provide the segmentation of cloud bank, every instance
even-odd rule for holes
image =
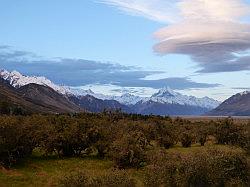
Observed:
[[[155,32],[154,36],[158,42],[154,47],[154,51],[161,55],[176,54],[189,55],[198,65],[199,69],[197,72],[203,73],[226,72],[250,70],[250,55],[249,51],[250,47],[250,25],[248,16],[250,16],[250,5],[246,1],[238,0],[172,0],[168,1],[164,0],[105,0],[106,3],[111,4],[118,7],[118,8],[133,14],[141,15],[156,21],[167,23],[167,26]]]
[[[101,62],[81,59],[64,58],[48,59],[41,57],[29,52],[21,51],[16,51],[6,47],[0,46],[0,69],[3,68],[9,70],[9,71],[16,70],[26,75],[33,75],[44,76],[58,84],[62,84],[75,87],[94,84],[106,85],[109,84],[122,87],[146,87],[159,89],[160,88],[168,86],[178,90],[193,88],[207,88],[220,86],[217,84],[197,83],[185,77],[168,78],[156,80],[144,80],[148,76],[158,74],[164,72],[143,70],[139,68],[131,66],[125,66],[117,64],[105,62]]]

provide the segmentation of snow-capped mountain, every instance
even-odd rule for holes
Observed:
[[[48,86],[56,91],[61,94],[69,96],[74,96],[78,97],[90,95],[98,99],[105,100],[113,100],[117,101],[122,104],[128,106],[132,106],[138,103],[144,104],[151,101],[155,103],[164,104],[175,104],[189,106],[194,106],[203,108],[208,109],[214,109],[221,103],[213,99],[207,97],[199,98],[192,96],[183,95],[170,89],[169,87],[161,89],[150,97],[141,97],[133,95],[129,93],[126,93],[120,96],[104,95],[105,94],[96,93],[91,90],[85,90],[80,87],[72,87],[60,86],[55,84],[51,81],[45,77],[29,76],[25,76],[20,73],[16,71],[9,72],[5,70],[0,70],[0,77],[6,80],[14,87],[19,88],[28,84],[33,83],[40,85]]]
[[[40,85],[47,86],[64,95],[69,94],[71,93],[70,89],[67,87],[57,85],[48,79],[44,77],[30,76],[25,76],[20,73],[16,71],[9,72],[9,71],[4,70],[0,70],[0,77],[7,81],[14,87],[19,88],[21,87],[32,83]]]
[[[250,93],[250,91],[246,91],[239,93],[241,96],[246,95]]]
[[[144,100],[145,98],[137,96],[127,93],[124,94],[120,96],[114,96],[110,98],[113,100],[115,100],[121,103],[121,104],[128,105],[134,105],[140,101]]]
[[[71,95],[73,95],[77,97],[88,96],[92,96],[98,99],[105,100],[112,100],[112,98],[113,96],[106,95],[98,93],[93,92],[91,89],[86,90],[80,87],[70,87],[69,90],[70,88]]]
[[[77,88],[71,87],[70,90],[72,94],[79,97],[80,96],[85,96],[89,95],[94,97],[98,99],[105,100],[113,100],[117,101],[122,104],[127,105],[133,105],[140,101],[144,99],[145,98],[137,96],[127,93],[123,94],[120,96],[105,95],[100,93],[96,93],[91,90],[92,89],[85,90],[81,88]]]
[[[79,96],[83,96],[90,95],[96,98],[104,100],[115,100],[122,104],[127,105],[134,105],[139,102],[144,103],[151,101],[158,103],[165,104],[177,104],[182,105],[197,106],[203,108],[209,109],[213,109],[219,106],[220,102],[208,97],[199,98],[192,96],[183,95],[179,93],[174,91],[168,87],[166,88],[161,89],[156,93],[154,94],[150,97],[141,97],[137,96],[127,93],[120,96],[113,96],[101,94],[96,93],[91,90],[85,90],[77,91],[75,90],[72,92]]]
[[[90,89],[86,90],[76,87],[71,87],[69,88],[71,95],[79,96],[94,95],[95,93]]]
[[[158,93],[153,94],[151,98],[157,97],[164,98],[169,98],[179,96],[182,94],[173,91],[170,87],[166,87],[161,89],[157,92]]]
[[[198,106],[204,108],[212,109],[217,107],[218,105],[219,107],[220,102],[208,97],[199,98],[192,96],[183,95],[179,93],[174,91],[168,87],[166,88],[160,89],[157,93],[152,95],[148,100],[164,104],[168,103],[169,104],[178,104],[183,105]]]

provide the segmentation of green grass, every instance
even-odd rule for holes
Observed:
[[[40,187],[53,186],[57,186],[60,178],[66,174],[72,171],[78,170],[85,170],[96,175],[103,173],[110,169],[114,168],[114,164],[110,161],[106,160],[101,160],[93,156],[86,157],[82,158],[66,158],[62,159],[55,156],[46,157],[41,155],[37,150],[31,157],[25,160],[25,161],[9,170],[3,169],[0,168],[0,187],[29,187],[33,186]],[[178,153],[191,153],[198,152],[204,148],[197,144],[192,146],[191,148],[184,148],[178,145],[173,148],[166,150],[166,152]],[[143,170],[130,169],[128,170],[129,174],[135,178],[137,182],[138,186],[142,186],[142,180]],[[222,149],[231,149],[232,147],[225,146],[221,145],[207,145],[206,147],[212,146],[216,146]]]
[[[34,155],[21,164],[9,170],[3,169],[0,170],[0,186],[6,187],[11,186],[15,187],[32,186],[40,187],[49,186],[56,186],[59,178],[71,171],[79,169],[85,169],[92,172],[98,173],[106,170],[113,167],[113,163],[105,160],[100,160],[94,157],[78,158],[74,158],[60,159],[56,157],[45,157]]]

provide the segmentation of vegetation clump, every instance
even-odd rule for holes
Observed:
[[[248,184],[248,166],[247,159],[245,153],[241,150],[236,148],[233,150],[227,147],[227,148],[217,147],[219,148],[205,148],[201,149],[197,152],[193,152],[189,153],[185,152],[160,152],[160,154],[153,152],[153,155],[151,157],[151,164],[146,167],[145,178],[145,185],[148,186],[212,186],[218,186],[241,185],[243,186]]]
[[[71,173],[61,178],[59,182],[59,185],[63,187],[119,187],[133,187],[137,186],[135,180],[131,177],[129,175],[126,171],[122,170],[112,170],[108,171],[103,174],[99,175],[91,174],[86,171],[79,170],[81,171],[74,171]]]

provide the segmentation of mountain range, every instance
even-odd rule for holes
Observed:
[[[85,90],[67,86],[61,86],[56,84],[44,77],[26,76],[16,71],[9,72],[5,70],[0,70],[0,77],[5,84],[9,84],[8,88],[11,88],[11,92],[17,92],[18,97],[21,97],[22,99],[35,105],[40,112],[40,107],[45,107],[44,111],[56,113],[67,112],[77,112],[85,110],[91,112],[100,112],[106,109],[114,110],[119,109],[125,112],[143,114],[168,115],[224,115],[228,116],[235,115],[250,115],[250,93],[248,92],[241,93],[233,96],[221,104],[220,102],[208,97],[198,98],[197,97],[184,95],[173,90],[167,87],[161,89],[150,97],[141,97],[128,93],[118,96],[107,95],[96,93],[91,90]]]

